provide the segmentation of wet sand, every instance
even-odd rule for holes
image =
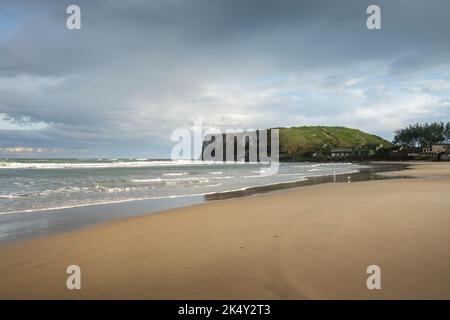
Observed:
[[[345,183],[340,182],[308,186],[249,197],[214,201],[154,214],[104,223],[83,229],[0,247],[0,298],[19,298],[160,299],[399,299],[424,298],[450,299],[450,163],[413,163],[412,168],[395,174],[428,177],[419,179],[383,180]],[[81,266],[82,290],[66,290],[66,267],[73,264]],[[366,267],[374,264],[381,267],[381,290],[368,290],[366,286]]]
[[[295,182],[268,185],[227,192],[221,192],[201,195],[159,199],[126,201],[119,203],[92,205],[61,209],[36,211],[23,213],[0,214],[0,245],[9,244],[19,241],[73,231],[100,223],[178,208],[205,202],[253,195],[281,190],[289,188],[338,181],[336,182],[358,181],[402,178],[398,175],[388,176],[375,173],[404,169],[407,165],[401,164],[380,163],[382,164],[373,164],[368,167],[360,169],[356,173],[342,174],[334,176],[315,176]]]

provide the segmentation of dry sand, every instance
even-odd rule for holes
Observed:
[[[425,179],[391,180],[349,183],[333,183],[304,187],[251,197],[217,201],[98,225],[77,231],[0,247],[0,298],[63,298],[190,299],[394,299],[427,298],[450,299],[450,164],[432,163],[416,163],[412,170],[402,171],[402,175],[418,175],[432,177]],[[82,273],[82,290],[66,290],[66,267],[73,264],[80,265]],[[381,267],[381,290],[368,290],[366,286],[366,268],[373,263]]]

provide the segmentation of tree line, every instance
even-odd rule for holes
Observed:
[[[421,124],[417,123],[413,125],[410,125],[404,128],[396,130],[393,142],[400,145],[415,147],[426,147],[432,144],[443,143],[450,143],[450,122],[445,123],[443,122],[435,122],[431,123],[427,123]]]

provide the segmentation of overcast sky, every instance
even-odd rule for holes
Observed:
[[[174,143],[170,141],[171,132],[178,128],[190,128],[200,117],[208,127],[239,129],[308,125],[338,125],[356,128],[391,139],[394,130],[410,123],[450,119],[450,1],[410,0],[369,1],[359,0],[334,1],[238,0],[187,0],[19,1],[0,0],[0,156],[135,157],[168,157]],[[66,6],[77,3],[81,8],[81,30],[67,30]],[[381,6],[381,30],[368,30],[366,9],[370,3]]]

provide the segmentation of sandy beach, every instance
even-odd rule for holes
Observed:
[[[450,299],[450,163],[413,163],[411,169],[401,171],[401,175],[420,176],[425,178],[344,183],[330,183],[303,187],[249,197],[215,201],[153,214],[104,223],[77,231],[0,246],[0,299],[85,299],[352,299]],[[66,289],[67,265],[80,265],[82,276],[82,290],[70,290]],[[368,290],[366,286],[366,267],[376,264],[381,268],[382,290]]]

